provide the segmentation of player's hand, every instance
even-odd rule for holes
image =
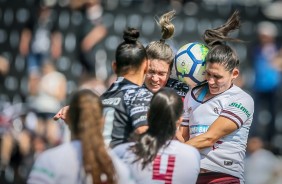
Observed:
[[[182,133],[178,128],[176,131],[175,139],[181,141],[179,142],[183,142],[184,144],[185,141],[182,135]]]
[[[66,115],[69,109],[69,106],[67,106],[63,107],[61,110],[60,108],[59,112],[52,118],[57,121],[57,120],[61,119],[65,121],[66,119]]]

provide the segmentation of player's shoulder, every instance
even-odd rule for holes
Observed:
[[[228,92],[229,96],[234,100],[245,101],[249,103],[254,103],[254,101],[251,95],[239,87],[235,85],[233,85],[233,86]]]
[[[154,96],[152,95],[154,94],[145,87],[141,86],[137,88],[136,87],[136,92],[137,96],[142,96],[140,97],[145,96]]]
[[[139,100],[146,101],[151,99],[153,95],[153,93],[146,88],[142,86],[137,86],[139,87],[131,88],[127,89],[124,93],[124,99],[127,100],[137,99]]]
[[[66,155],[70,155],[73,152],[80,149],[81,145],[79,141],[71,141],[73,142],[64,143],[53,148],[48,149],[41,154],[40,156],[48,158],[51,158],[55,156],[57,158],[61,157],[64,158],[65,158]]]
[[[200,154],[198,150],[194,147],[190,145],[188,145],[179,141],[175,140],[172,140],[170,144],[173,144],[174,145],[176,150],[177,150],[177,154],[182,155],[185,157],[187,157],[189,154],[192,158],[193,157],[200,159]]]
[[[46,150],[40,154],[38,156],[35,162],[34,167],[45,168],[47,168],[54,171],[58,169],[62,163],[62,161],[66,161],[71,159],[71,155],[73,155],[73,147],[72,149],[71,143],[65,143],[56,147],[52,148]]]
[[[119,97],[121,98],[126,97],[127,99],[130,98],[138,96],[147,95],[152,95],[152,93],[146,88],[142,86],[140,86],[122,77],[119,77],[109,88],[108,90],[101,95],[101,99],[105,99],[113,97]]]
[[[130,146],[134,145],[134,143],[132,142],[128,142],[130,143],[125,143],[118,145],[112,149],[112,152],[114,152],[114,154],[118,157],[122,159],[129,150]]]
[[[117,172],[118,178],[118,183],[121,184],[126,183],[130,184],[134,184],[136,182],[133,179],[132,174],[125,162],[120,158],[114,150],[116,149],[110,149],[109,148],[108,153],[112,160],[115,168]]]

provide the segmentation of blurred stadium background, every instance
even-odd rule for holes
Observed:
[[[103,8],[102,20],[107,30],[107,35],[95,49],[95,54],[92,56],[97,60],[96,71],[97,77],[101,80],[106,83],[112,75],[111,64],[114,59],[114,55],[116,47],[120,43],[123,31],[125,27],[135,27],[141,30],[141,40],[145,45],[150,41],[160,39],[160,31],[155,21],[155,17],[159,16],[165,12],[174,9],[177,11],[176,17],[173,21],[176,31],[174,37],[168,42],[174,47],[175,51],[188,42],[198,41],[202,42],[201,35],[205,29],[220,26],[235,9],[239,10],[242,18],[243,24],[242,28],[238,31],[234,32],[235,36],[246,41],[244,44],[232,44],[239,54],[241,61],[241,71],[242,77],[238,83],[240,85],[251,94],[253,93],[254,71],[252,64],[250,51],[257,41],[257,26],[262,21],[270,21],[275,24],[278,30],[277,41],[281,43],[282,21],[282,1],[274,0],[156,0],[102,0],[101,4]],[[0,55],[9,65],[8,69],[0,75],[0,105],[1,119],[0,136],[4,134],[8,127],[4,120],[9,119],[12,124],[14,129],[22,130],[25,126],[24,124],[25,120],[13,121],[27,112],[26,102],[29,95],[28,82],[28,75],[26,57],[20,54],[19,47],[21,37],[21,33],[28,21],[32,19],[35,15],[37,0],[0,0]],[[62,54],[55,62],[56,69],[66,77],[66,92],[67,96],[80,86],[79,81],[83,68],[79,60],[78,53],[79,48],[78,35],[84,21],[82,12],[78,10],[74,10],[69,7],[70,0],[44,0],[53,9],[54,15],[55,25],[62,34]],[[278,95],[276,109],[277,114],[275,118],[275,130],[271,142],[272,151],[278,155],[282,155],[282,110],[281,95]],[[271,119],[269,109],[262,110],[257,123],[255,121],[256,130],[262,134],[269,124]],[[10,182],[14,181],[13,177],[6,174],[6,182]],[[277,94],[281,94],[282,89],[280,84]],[[66,103],[63,99],[62,106]],[[8,108],[13,108],[7,113]]]

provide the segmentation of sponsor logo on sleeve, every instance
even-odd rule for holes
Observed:
[[[146,106],[139,106],[141,107],[137,107],[132,109],[131,110],[130,116],[134,116],[132,115],[143,112],[147,112],[148,111],[148,107]]]
[[[147,116],[141,116],[133,122],[133,125],[135,125],[141,122],[143,122],[147,120]]]
[[[102,100],[103,105],[119,105],[119,104],[121,100],[121,98],[108,98],[110,99],[106,99]]]
[[[248,117],[250,117],[251,114],[250,113],[241,103],[231,102],[233,103],[229,104],[229,106],[238,108],[239,109]]]

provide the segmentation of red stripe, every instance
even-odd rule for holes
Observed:
[[[240,127],[237,122],[232,119],[229,117],[223,115],[219,115],[226,118],[230,120],[236,124],[238,130]],[[242,125],[242,124],[241,123],[241,125]]]
[[[199,174],[196,184],[240,184],[240,180],[237,177],[222,173],[210,172],[207,173]]]
[[[189,123],[189,119],[183,119],[182,122],[186,122]]]
[[[238,116],[232,112],[224,110],[222,112],[230,115],[233,116],[238,119],[241,124],[242,127],[243,124],[243,120]],[[232,121],[233,121],[233,120],[232,119]]]
[[[168,160],[167,166],[166,173],[160,173],[161,157],[161,155],[157,155],[157,156],[154,161],[153,166],[153,180],[160,180],[165,181],[165,184],[172,184],[173,172],[175,164],[175,156],[169,155]]]

